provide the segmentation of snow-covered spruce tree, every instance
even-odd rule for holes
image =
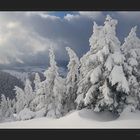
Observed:
[[[24,110],[24,108],[26,105],[26,100],[24,90],[16,86],[15,85],[15,89],[13,90],[15,90],[16,98],[15,109],[15,113],[19,113],[23,108]]]
[[[43,106],[44,108],[45,100],[45,93],[43,88],[44,88],[42,83],[41,85],[41,80],[39,74],[37,73],[35,74],[34,85],[35,85],[34,88],[34,98],[31,102],[30,105],[30,109],[33,111],[37,111],[41,109]]]
[[[50,117],[54,117],[58,118],[62,116],[64,112],[63,106],[63,102],[65,90],[65,80],[61,77],[60,76],[58,72],[58,68],[55,60],[55,57],[53,49],[51,48],[49,52],[50,62],[50,66],[44,73],[44,74],[46,78],[45,82],[44,80],[46,86],[46,90],[47,98],[46,96],[47,102],[47,116]]]
[[[18,113],[26,107],[27,108],[31,108],[30,104],[34,97],[34,94],[32,89],[30,80],[27,78],[25,84],[24,90],[16,86],[15,85],[15,89],[16,93],[15,91],[16,95],[16,103],[15,107],[16,109],[16,113]]]
[[[130,90],[130,94],[127,98],[126,103],[130,105],[132,105],[132,110],[134,110],[138,108],[140,109],[140,77],[140,39],[137,37],[136,32],[137,27],[136,26],[132,28],[129,34],[125,39],[124,44],[123,44],[121,49],[123,53],[124,54],[126,59],[125,58],[124,69],[127,76],[127,79],[129,83]]]
[[[34,82],[35,86],[34,90],[35,92],[39,89],[39,85],[41,82],[41,81],[40,77],[38,73],[35,73],[35,77]]]
[[[52,47],[49,51],[50,62],[50,66],[44,73],[44,77],[45,75],[46,79],[40,83],[38,89],[35,93],[36,95],[32,103],[35,108],[35,111],[40,111],[44,109],[46,110],[46,113],[44,113],[45,116],[50,117],[58,118],[62,116],[64,112],[63,107],[63,101],[65,90],[65,80],[59,76],[57,64],[56,66],[55,56]]]
[[[39,85],[35,87],[34,94],[35,97],[34,98],[31,102],[30,105],[31,110],[34,111],[39,111],[44,108],[46,110],[47,101],[46,96],[47,98],[47,88],[46,90],[47,86],[45,82],[46,81],[44,81],[37,84]]]
[[[89,51],[81,58],[80,75],[80,80],[78,84],[78,90],[77,92],[78,96],[76,100],[77,104],[78,104],[78,108],[82,108],[86,106],[87,106],[94,109],[94,111],[101,111],[108,110],[114,113],[118,114],[122,111],[124,103],[125,98],[129,92],[129,88],[128,85],[123,69],[122,65],[124,61],[124,56],[121,54],[120,49],[120,42],[116,36],[116,31],[117,20],[112,19],[108,14],[104,23],[104,26],[99,26],[94,22],[93,30],[93,34],[89,40],[91,46]]]
[[[35,117],[35,113],[32,110],[32,104],[31,104],[33,100],[35,95],[32,88],[30,80],[27,77],[25,84],[24,90],[16,86],[15,85],[16,97],[15,101],[16,101],[14,108],[15,106],[16,120],[24,120],[31,119]]]
[[[0,120],[1,120],[12,117],[13,112],[12,108],[12,104],[10,103],[12,103],[10,99],[5,97],[6,96],[2,94],[1,96],[0,109]]]
[[[77,94],[76,94],[78,86],[77,87],[77,83],[79,79],[79,59],[76,54],[71,48],[67,47],[66,46],[67,53],[68,51],[69,59],[70,59],[69,62],[68,66],[66,67],[68,67],[68,71],[66,79],[66,106],[67,106],[66,108],[68,112],[71,110],[76,109],[75,99],[76,99]]]
[[[34,82],[35,86],[35,91],[34,89],[35,95],[35,97],[31,103],[32,109],[33,111],[40,112],[41,110],[45,110],[44,117],[46,114],[48,105],[51,103],[52,99],[52,94],[53,96],[52,92],[51,79],[53,79],[52,75],[55,73],[52,71],[52,67],[54,67],[52,65],[44,72],[44,76],[47,78],[45,80],[39,83],[40,80],[39,75],[36,74]],[[53,59],[55,59],[51,57],[51,54],[50,56],[50,64],[52,64],[52,58]]]
[[[33,100],[35,95],[32,88],[30,80],[27,78],[25,84],[24,90],[26,103],[26,107],[29,108],[30,108],[30,104],[32,100]]]

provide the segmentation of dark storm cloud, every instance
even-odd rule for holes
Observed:
[[[68,46],[75,50],[79,57],[89,49],[89,44],[88,40],[92,33],[93,19],[95,19],[99,22],[102,18],[103,17],[102,12],[94,12],[85,14],[85,12],[80,12],[80,15],[77,11],[77,15],[76,12],[74,15],[70,14],[68,14],[63,18],[56,18],[54,15],[53,19],[51,16],[46,17],[40,16],[35,14],[30,17],[32,18],[29,18],[31,24],[34,23],[32,26],[37,33],[44,38],[48,38],[51,42],[55,42],[57,44],[56,47],[56,54],[57,60],[67,60],[68,58],[65,48],[67,46]]]
[[[16,65],[48,65],[48,49],[51,45],[54,48],[56,56],[57,62],[61,65],[67,65],[68,56],[65,47],[68,46],[72,48],[78,55],[80,57],[89,50],[89,37],[91,36],[93,28],[93,21],[96,21],[98,25],[103,25],[104,19],[105,21],[106,14],[110,14],[114,18],[118,20],[117,31],[117,35],[122,43],[125,36],[126,37],[130,31],[133,26],[138,25],[138,37],[140,32],[140,12],[75,12],[58,17],[59,14],[55,14],[55,12],[0,12],[0,21],[1,19],[0,27],[0,64],[9,65],[7,64]]]

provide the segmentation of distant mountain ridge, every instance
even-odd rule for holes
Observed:
[[[5,96],[11,98],[9,99],[13,99],[15,97],[15,93],[14,88],[16,86],[20,86],[18,87],[24,88],[24,85],[22,81],[14,76],[13,76],[6,72],[0,71],[0,98],[3,93]]]
[[[33,83],[36,71],[38,73],[39,73],[41,80],[44,80],[45,76],[44,78],[43,72],[48,68],[43,67],[45,68],[40,67],[42,68],[36,67],[14,67],[16,68],[6,69],[1,69],[0,72],[0,97],[2,93],[3,94],[5,95],[5,96],[10,98],[11,99],[15,97],[14,85],[15,86],[17,86],[23,89],[24,87],[25,82],[28,77],[32,83],[32,87],[34,88],[34,83]],[[65,68],[61,67],[60,66],[59,72],[61,76],[65,77],[67,72]]]

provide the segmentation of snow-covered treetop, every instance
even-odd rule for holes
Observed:
[[[67,83],[71,84],[69,83],[73,84],[72,83],[74,84],[77,79],[78,81],[79,73],[79,59],[76,54],[71,48],[67,47],[66,48],[67,51],[69,56],[70,61],[69,59],[69,64],[67,65],[68,69],[68,75],[67,73],[66,83],[69,84]]]
[[[70,63],[68,65],[68,70],[69,70],[73,62],[74,63],[78,65],[79,65],[79,59],[76,54],[71,48],[67,47],[66,48],[66,49],[68,53],[70,59]]]
[[[21,94],[24,95],[25,94],[23,90],[17,86],[16,85],[14,89],[16,92],[17,96]]]
[[[50,77],[50,74],[52,76],[54,72],[56,76],[57,74],[58,76],[58,69],[55,59],[55,55],[52,47],[51,49],[50,47],[49,51],[50,65],[50,66],[44,73],[45,77]]]
[[[107,15],[106,18],[105,23],[104,21],[104,26],[103,31],[104,29],[104,35],[105,33],[107,43],[111,42],[111,44],[113,48],[118,50],[120,45],[121,44],[119,40],[116,36],[116,26],[118,22],[116,19],[112,19],[111,16]]]
[[[135,27],[132,27],[131,32],[130,30],[129,36],[134,37],[138,36],[136,34],[137,26],[133,26]]]
[[[27,85],[27,86],[31,84],[31,82],[27,77],[26,81],[25,86]]]
[[[6,98],[4,94],[1,94],[1,100],[6,101]]]
[[[101,31],[103,27],[104,26],[98,26],[96,22],[94,22],[93,29],[93,33],[89,40],[89,41],[91,48],[95,49],[93,48],[95,48],[94,45],[95,44],[96,44],[98,39],[102,37],[100,36],[104,36],[103,35],[101,32]]]
[[[28,79],[26,79],[25,87],[24,90],[25,94],[29,94],[27,95],[32,94],[33,90],[32,91],[31,81]]]
[[[108,16],[107,14],[106,19],[104,23],[105,26],[104,26],[106,30],[106,32],[110,33],[109,32],[112,34],[113,32],[114,36],[116,34],[115,29],[116,31],[116,26],[118,22],[117,20],[113,19],[112,18],[109,14]],[[112,29],[113,29],[113,30],[112,31]]]
[[[93,33],[97,35],[95,36],[98,36],[100,32],[99,32],[102,28],[102,26],[98,26],[96,22],[94,22],[93,27]]]
[[[111,21],[112,19],[110,15],[107,15],[106,17],[106,21]]]
[[[140,40],[137,36],[136,32],[137,28],[137,26],[136,26],[132,28],[128,36],[125,38],[124,43],[122,46],[122,47],[123,52],[130,51],[128,50],[134,49],[138,49],[136,48],[140,49]]]
[[[53,48],[50,48],[49,51],[50,63],[50,67],[57,69],[55,58],[55,56]]]
[[[91,46],[90,51],[94,51],[95,53],[99,50],[104,49],[102,48],[106,47],[105,52],[108,49],[114,52],[114,50],[119,50],[120,44],[121,44],[117,37],[116,36],[116,26],[118,22],[117,20],[113,19],[112,19],[108,14],[104,23],[104,26],[98,26],[95,21],[94,24],[93,29],[93,33],[89,40],[90,46]]]
[[[38,82],[39,84],[40,80],[41,82],[39,74],[37,73],[35,73],[35,81],[33,82]]]

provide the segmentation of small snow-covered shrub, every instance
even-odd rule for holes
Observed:
[[[42,109],[36,112],[36,116],[34,117],[38,118],[43,117],[46,115],[46,108],[42,108]]]
[[[130,118],[130,119],[134,117],[133,115],[136,113],[135,107],[132,105],[129,105],[125,106],[124,110],[122,112],[119,117],[119,119],[125,119],[128,118],[126,119]]]
[[[55,111],[54,110],[50,110],[49,112],[48,110],[47,117],[50,118],[56,118]]]
[[[31,119],[35,117],[35,113],[29,109],[28,108],[24,108],[23,110],[18,113],[16,117],[18,121],[19,120],[27,120]]]

